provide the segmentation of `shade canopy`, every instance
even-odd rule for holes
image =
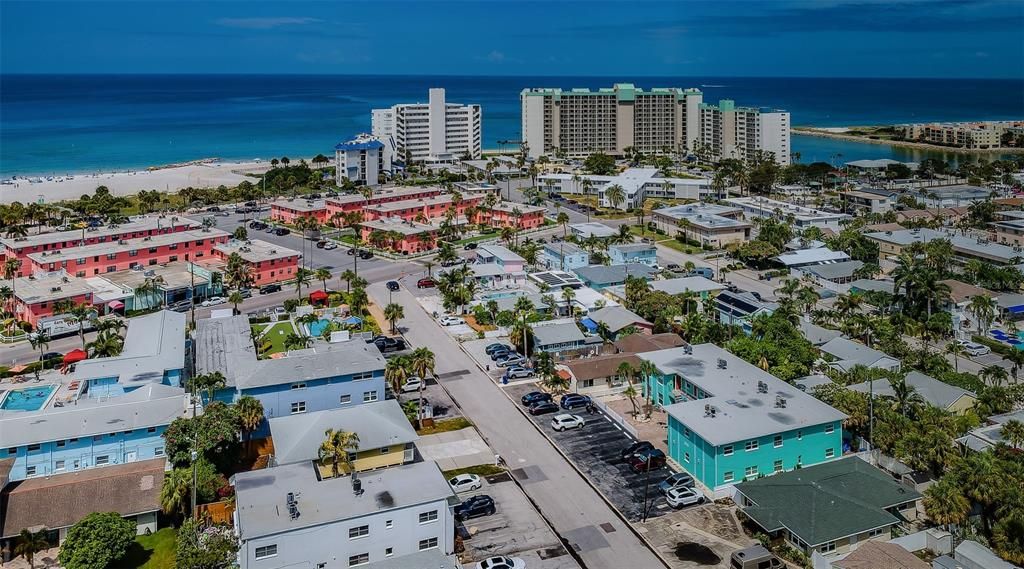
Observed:
[[[321,290],[315,290],[309,294],[309,298],[311,302],[321,302],[325,301],[330,297],[327,293]]]
[[[124,303],[118,300],[114,300],[108,304],[109,308],[116,310],[117,310],[121,309],[125,307]]]
[[[88,354],[83,350],[79,349],[75,349],[64,355],[63,359],[63,363],[67,365],[79,362],[88,359]]]

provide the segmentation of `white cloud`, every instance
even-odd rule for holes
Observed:
[[[323,21],[318,19],[310,17],[254,17],[250,18],[223,18],[216,20],[216,24],[226,27],[257,30],[263,30],[276,28],[284,26],[301,25],[305,25]]]
[[[504,62],[506,59],[505,53],[495,50],[489,53],[486,57],[487,60],[496,63]]]

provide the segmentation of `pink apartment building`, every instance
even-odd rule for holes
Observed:
[[[297,270],[302,257],[299,252],[260,240],[241,241],[233,239],[216,245],[213,250],[214,257],[226,263],[232,253],[236,253],[251,267],[252,285],[257,286],[285,281],[293,278]]]

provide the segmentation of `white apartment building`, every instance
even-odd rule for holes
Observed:
[[[451,507],[459,502],[436,464],[429,461],[359,473],[358,485],[348,476],[319,480],[312,462],[306,461],[257,471],[239,473],[232,477],[236,492],[235,530],[241,544],[237,556],[240,569],[268,569],[284,567],[303,567],[325,569],[344,569],[397,558],[435,552],[447,557],[453,552],[455,520]]]
[[[707,104],[700,104],[700,122],[701,142],[714,159],[732,158],[750,161],[758,150],[771,153],[779,165],[790,165],[790,113],[782,110],[750,107],[736,107],[733,100],[721,100],[717,105]]]
[[[340,185],[343,180],[347,179],[353,182],[371,186],[375,186],[381,183],[381,173],[391,170],[391,153],[387,151],[385,143],[369,134],[361,134],[349,141],[340,143],[335,147],[336,182]]]
[[[586,194],[599,196],[601,207],[613,207],[607,195],[607,189],[617,185],[622,189],[624,200],[613,206],[623,210],[639,206],[645,198],[663,198],[697,200],[703,200],[714,196],[715,192],[711,186],[711,180],[700,178],[664,178],[656,168],[628,168],[623,172],[613,176],[581,174],[577,176],[563,173],[538,176],[538,186],[548,191],[566,194]],[[586,185],[589,180],[589,191]]]
[[[407,158],[414,162],[453,162],[467,154],[475,159],[481,157],[481,107],[477,105],[463,105],[446,102],[444,88],[431,88],[427,103],[400,104],[387,109],[373,109],[372,114],[372,136],[384,141],[391,137],[395,142],[398,158],[403,160]]]
[[[569,157],[584,157],[596,151],[620,155],[629,147],[647,153],[670,151],[691,150],[700,138],[700,106],[703,95],[698,89],[656,88],[646,91],[631,84],[623,83],[594,91],[586,89],[529,88],[521,91],[522,123],[522,136],[531,158],[562,152]]]

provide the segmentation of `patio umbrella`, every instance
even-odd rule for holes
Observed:
[[[12,374],[18,374],[22,373],[27,370],[27,366],[22,364],[18,364],[10,368],[8,372]]]
[[[79,362],[88,358],[88,354],[83,350],[79,349],[75,349],[64,355],[63,359],[63,363],[65,366]]]
[[[321,290],[315,290],[309,294],[309,298],[312,303],[323,303],[327,301],[329,297],[327,293]]]

